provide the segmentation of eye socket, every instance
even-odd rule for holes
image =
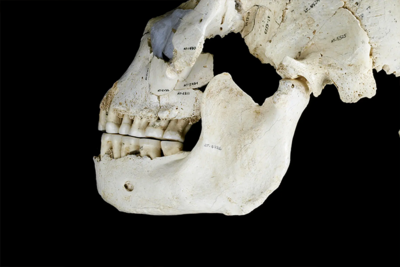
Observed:
[[[128,180],[124,185],[124,188],[128,191],[130,192],[133,191],[134,187]]]

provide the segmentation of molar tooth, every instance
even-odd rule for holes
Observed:
[[[119,129],[119,134],[125,135],[129,135],[128,134],[131,128],[132,122],[132,118],[131,120],[127,114],[125,114],[123,119],[122,122],[122,123]]]
[[[147,139],[141,139],[139,140],[140,148],[140,154],[143,158],[143,156],[148,156],[152,159],[156,158],[161,156],[161,141],[157,140]]]
[[[107,118],[107,114],[106,110],[104,110],[100,109],[99,119],[98,130],[101,131],[105,131],[106,129]]]
[[[140,139],[128,136],[123,136],[122,139],[121,153],[121,157],[123,157],[127,155],[132,152],[141,150],[140,149]]]
[[[119,127],[121,123],[121,119],[117,116],[117,113],[113,110],[111,108],[109,112],[108,112],[106,128],[106,132],[111,133],[118,133],[119,131]]]
[[[149,137],[161,139],[163,136],[165,130],[168,126],[170,122],[169,120],[158,120],[154,122],[151,122],[146,129],[145,134],[146,137]]]
[[[176,154],[182,151],[183,151],[183,143],[179,142],[171,141],[161,141],[161,146],[164,156],[168,156]]]
[[[107,153],[109,152],[109,151],[112,147],[111,138],[111,134],[105,134],[105,132],[102,136],[101,141],[101,151],[100,155],[103,156]]]
[[[172,120],[165,131],[163,137],[163,139],[172,140],[182,142],[184,141],[186,133],[188,132],[191,126],[187,120],[181,119],[177,119],[179,120]]]
[[[140,117],[136,116],[135,115],[132,126],[129,133],[130,136],[141,137],[145,137],[145,130],[149,123],[146,119],[141,119]]]
[[[122,136],[116,134],[112,134],[110,139],[112,144],[113,158],[116,159],[120,158],[121,156],[121,142]]]

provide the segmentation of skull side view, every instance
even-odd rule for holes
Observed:
[[[172,11],[148,22],[136,57],[126,72],[107,93],[100,104],[99,130],[108,132],[102,135],[100,156],[94,158],[98,191],[104,200],[124,212],[160,215],[199,213],[222,213],[228,215],[244,215],[258,207],[279,185],[289,165],[291,144],[297,122],[308,103],[310,94],[319,95],[326,84],[333,84],[338,88],[342,101],[355,102],[364,97],[372,97],[377,90],[371,69],[383,69],[388,73],[400,75],[400,3],[396,0],[381,1],[291,0],[190,0]],[[230,32],[241,33],[251,53],[265,63],[273,65],[282,78],[277,92],[260,106],[238,87],[227,72],[213,77],[213,56],[202,52],[205,39],[219,35],[223,37]],[[182,151],[184,138],[192,125],[202,118],[202,130],[199,140],[191,152]],[[384,22],[376,18],[378,5],[389,5],[391,11]],[[382,31],[389,23],[392,30],[383,36]],[[205,85],[204,93],[197,89]],[[386,53],[391,47],[391,54]]]

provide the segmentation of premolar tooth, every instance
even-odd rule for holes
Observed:
[[[165,120],[157,120],[157,121],[149,123],[148,127],[146,128],[145,135],[147,137],[158,138],[158,139],[162,138],[165,130],[170,122],[171,121]]]
[[[145,139],[140,139],[139,143],[140,145],[140,154],[143,158],[143,156],[148,156],[152,159],[156,158],[161,156],[161,141],[157,140]]]
[[[107,118],[107,114],[106,110],[104,110],[100,109],[99,119],[98,130],[101,131],[105,131],[106,129]]]
[[[103,134],[101,140],[101,151],[100,155],[103,156],[107,153],[109,152],[112,147],[111,139],[111,135],[109,134]]]
[[[186,133],[188,132],[191,126],[188,121],[183,119],[178,119],[180,120],[172,120],[165,131],[163,137],[161,138],[168,140],[172,140],[182,142],[184,141]]]
[[[122,121],[122,123],[119,129],[119,133],[123,135],[128,135],[132,125],[132,118],[131,120],[127,114],[125,115],[124,116],[124,117]]]
[[[113,155],[114,160],[115,159],[117,159],[121,157],[121,144],[122,136],[116,134],[112,134],[110,139],[111,139]]]
[[[168,156],[176,154],[182,151],[183,151],[183,143],[179,142],[171,141],[161,141],[161,146],[164,156]]]
[[[139,117],[135,116],[132,126],[130,130],[129,135],[137,137],[145,137],[145,130],[149,123],[148,120],[144,119],[142,119]]]
[[[118,133],[119,131],[119,127],[121,123],[121,119],[118,117],[116,112],[113,111],[115,110],[110,109],[110,111],[108,112],[106,128],[106,132],[111,133]]]
[[[122,139],[121,153],[121,157],[123,157],[135,151],[139,151],[140,149],[140,139],[132,137],[127,136],[123,136]]]

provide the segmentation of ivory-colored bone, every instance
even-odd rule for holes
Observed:
[[[141,139],[139,140],[140,148],[140,154],[142,157],[147,156],[151,158],[152,159],[154,159],[161,156],[161,143],[159,140],[145,139]]]
[[[136,57],[126,72],[107,93],[100,104],[99,129],[126,135],[130,123],[129,134],[142,139],[114,134],[103,134],[100,157],[94,158],[98,192],[109,203],[124,212],[163,215],[198,213],[222,213],[228,215],[244,215],[258,207],[279,185],[289,166],[291,145],[297,122],[309,101],[310,93],[318,96],[326,84],[335,84],[343,102],[355,102],[364,97],[372,97],[376,91],[372,68],[399,75],[400,71],[400,2],[395,0],[191,0],[176,9],[148,22]],[[211,55],[202,53],[204,41],[217,35],[224,36],[230,32],[241,33],[251,53],[265,63],[273,65],[282,78],[277,91],[260,106],[236,85],[229,74],[225,73],[213,77],[213,59]],[[201,118],[202,127],[200,138],[191,152],[183,152],[183,142],[188,129]],[[195,89],[209,83],[204,93]],[[164,140],[145,139],[147,136]],[[123,124],[118,116],[124,115]]]
[[[142,36],[139,49],[138,50],[133,61],[127,70],[122,76],[119,80],[120,83],[122,83],[133,78],[133,76],[141,72],[144,66],[147,66],[151,60],[154,54],[150,52],[151,48],[149,44],[150,42],[150,33],[147,33]]]
[[[222,74],[213,78],[204,93],[202,109],[202,133],[195,147],[190,153],[183,152],[166,157],[155,158],[154,154],[149,156],[154,160],[128,155],[122,159],[114,160],[106,155],[99,160],[95,159],[95,163],[98,191],[106,201],[124,212],[163,215],[198,213],[221,213],[229,215],[242,215],[248,213],[263,203],[268,196],[277,188],[289,165],[291,144],[296,125],[309,100],[309,96],[306,85],[300,81],[292,80],[282,80],[276,93],[265,101],[261,107],[257,104],[233,82],[229,74]],[[141,155],[150,154],[148,151],[158,150],[160,141],[140,139]],[[135,189],[129,192],[123,188],[127,181]]]
[[[161,139],[163,135],[165,130],[170,122],[171,121],[165,120],[156,120],[158,121],[150,122],[145,131],[145,136],[148,137],[159,139]]]
[[[277,70],[282,77],[294,79],[300,76],[306,78],[309,87],[315,96],[319,96],[326,84],[334,83],[338,90],[342,101],[345,102],[357,102],[360,98],[365,97],[372,98],[376,92],[376,86],[372,70],[372,61],[370,57],[370,52],[371,48],[368,42],[368,36],[360,26],[356,18],[346,9],[340,8],[331,18],[327,20],[301,52],[298,57],[297,61],[287,56]]]
[[[201,105],[201,101],[203,93],[199,90],[178,90],[166,95],[160,96],[160,109],[158,113],[158,118],[165,120],[182,119],[187,118],[193,123],[197,122],[201,118],[200,111]]]
[[[172,40],[176,54],[172,62],[173,64],[173,68],[178,72],[182,71],[187,68],[191,68],[196,62],[202,51],[203,45],[206,38],[211,38],[217,35],[222,37],[231,32],[238,32],[241,28],[243,24],[241,16],[235,9],[235,2],[230,0],[221,0],[217,1],[211,0],[203,0],[198,3],[193,12],[188,13],[183,19]]]
[[[189,12],[191,12],[191,10],[176,9],[170,14],[161,19],[155,23],[151,28],[151,42],[153,50],[155,56],[162,59],[165,56],[171,59],[173,56],[173,52],[174,48],[172,44],[172,39],[176,30],[179,26],[180,22],[185,15]]]
[[[182,150],[183,152],[183,143],[179,142],[169,141],[161,141],[161,146],[164,156],[168,156],[180,153]]]
[[[150,53],[149,40],[149,34],[145,34],[142,38],[141,44],[138,52],[132,64],[118,82],[116,86],[117,90],[109,107],[121,114],[127,114],[131,116],[139,116],[143,118],[147,118],[149,120],[157,118],[157,114],[159,109],[159,102],[157,96],[149,93],[149,75],[150,61],[153,57],[152,53]]]
[[[199,88],[205,85],[214,77],[213,68],[213,55],[208,53],[204,54],[201,54],[198,58],[190,73],[186,79],[177,83],[175,90],[198,88]]]
[[[372,47],[371,54],[373,62],[373,67],[378,71],[384,69],[387,74],[395,74],[398,78],[400,75],[400,1],[396,0],[386,0],[382,1],[372,0],[345,0],[345,7],[349,9],[357,18],[360,22],[362,27],[367,33],[369,37],[369,42]]]
[[[178,75],[175,73],[168,70],[168,64],[162,59],[156,58],[158,57],[153,57],[150,68],[149,78],[150,92],[155,95],[159,96],[163,95],[168,94],[173,91],[178,81]]]

